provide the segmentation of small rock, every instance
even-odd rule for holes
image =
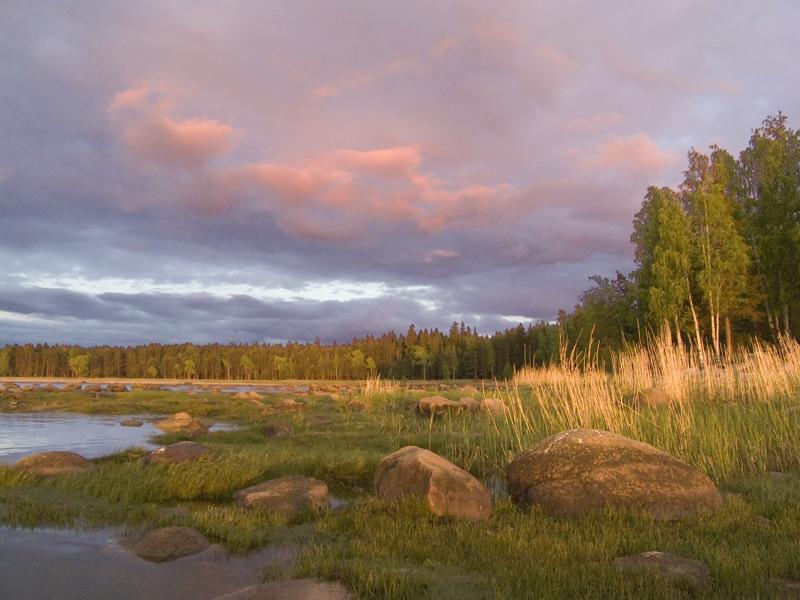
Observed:
[[[294,431],[292,426],[281,421],[269,421],[263,425],[262,430],[267,437],[281,437],[293,435]]]
[[[638,407],[651,407],[670,404],[671,400],[669,395],[664,389],[657,387],[652,387],[637,391],[633,398],[634,405]]]
[[[233,397],[234,399],[241,400],[248,400],[250,399],[247,393],[243,392],[237,392]]]
[[[94,468],[93,462],[73,452],[59,451],[52,451],[36,454],[25,457],[16,462],[15,467],[36,475],[46,476],[78,473],[90,470]]]
[[[259,400],[263,400],[264,396],[261,394],[255,391],[250,391],[247,395],[249,399]]]
[[[208,549],[210,545],[207,539],[194,529],[183,527],[166,527],[150,531],[146,535],[119,539],[118,543],[127,550],[146,560],[153,562],[169,562],[185,556],[193,555]]]
[[[195,434],[208,433],[209,428],[199,420],[195,419],[185,412],[179,412],[165,420],[155,424],[157,428],[163,431],[168,432],[184,431],[187,433]]]
[[[304,404],[298,402],[292,399],[287,399],[275,405],[275,409],[280,412],[298,412],[304,410]]]
[[[507,410],[505,403],[501,399],[495,398],[485,398],[481,403],[480,408],[495,417],[504,415]]]
[[[140,427],[143,425],[143,421],[139,420],[126,419],[126,420],[121,420],[120,425],[126,427]]]
[[[309,510],[317,510],[330,507],[330,499],[327,485],[323,482],[309,477],[294,475],[270,480],[233,493],[233,500],[240,508],[249,508],[256,507],[263,508],[271,512],[282,512],[293,514]]]
[[[176,464],[186,462],[196,461],[211,451],[205,446],[199,443],[190,441],[183,441],[175,444],[164,446],[150,452],[145,459],[145,464]]]
[[[696,586],[702,586],[708,583],[711,577],[711,572],[708,566],[699,560],[691,559],[665,552],[646,552],[641,554],[617,558],[612,562],[620,572],[634,574],[645,572],[658,574],[670,581],[686,581]]]

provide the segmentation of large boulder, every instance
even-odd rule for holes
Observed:
[[[295,580],[288,580],[276,581],[264,584],[252,586],[218,597],[212,600],[353,600],[354,598],[345,587],[338,583],[312,579],[299,579]]]
[[[33,474],[45,476],[78,473],[90,470],[94,468],[94,463],[80,455],[72,452],[62,451],[49,451],[28,456],[21,459],[14,465],[17,468]]]
[[[375,474],[375,490],[379,498],[392,501],[411,496],[419,497],[424,499],[433,514],[474,521],[484,520],[490,516],[492,509],[492,498],[487,488],[472,475],[431,451],[414,446],[407,446],[387,456],[381,460]]]
[[[293,514],[310,510],[317,510],[331,507],[328,486],[323,482],[310,477],[292,475],[271,480],[238,491],[233,494],[233,500],[240,508],[251,508],[256,507],[265,509],[271,512],[281,512]]]
[[[210,449],[199,443],[191,441],[183,441],[178,443],[161,447],[149,453],[145,460],[145,464],[174,464],[195,461],[210,453]]]
[[[165,420],[155,424],[157,428],[165,432],[172,432],[183,431],[190,434],[199,434],[208,433],[209,429],[205,424],[185,412],[179,412]]]
[[[127,550],[146,560],[153,562],[169,562],[185,556],[194,555],[207,549],[210,545],[207,539],[194,529],[183,527],[166,527],[150,531],[142,536],[129,537],[118,540],[119,544]]]
[[[542,506],[549,513],[561,516],[571,516],[608,507],[643,510],[660,519],[682,518],[703,510],[714,510],[722,505],[722,498],[715,484],[702,472],[670,455],[647,444],[605,431],[578,429],[555,434],[517,456],[507,467],[508,488],[512,500],[523,506],[534,504]]]

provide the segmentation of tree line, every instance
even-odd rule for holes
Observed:
[[[490,336],[479,334],[469,326],[454,322],[447,333],[434,329],[417,331],[413,324],[405,334],[387,333],[377,337],[371,335],[354,339],[348,344],[297,343],[279,344],[151,344],[127,347],[115,346],[89,347],[41,344],[9,345],[0,350],[0,376],[29,377],[59,377],[171,379],[255,380],[305,379],[310,380],[350,380],[376,376],[398,380],[409,379],[480,379],[509,378],[523,364],[546,364],[554,360],[559,350],[559,325],[541,322],[527,327],[521,325]]]
[[[715,360],[754,339],[778,341],[781,336],[797,339],[800,315],[800,133],[790,128],[786,116],[778,112],[753,131],[748,145],[737,157],[715,145],[706,153],[690,149],[682,183],[676,188],[650,186],[634,219],[632,241],[636,269],[626,276],[618,271],[614,279],[596,275],[571,314],[562,310],[556,322],[517,327],[488,336],[454,322],[447,333],[435,329],[418,331],[412,324],[405,334],[388,333],[356,339],[345,345],[315,343],[199,345],[185,344],[124,347],[107,346],[87,348],[61,345],[8,345],[0,351],[0,376],[275,380],[282,379],[355,380],[377,375],[393,379],[479,379],[508,378],[521,366],[549,364],[579,353],[609,362],[612,353],[657,331],[669,330],[677,344],[692,344],[704,362]]]

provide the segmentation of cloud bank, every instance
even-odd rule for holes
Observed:
[[[687,150],[716,143],[737,154],[764,117],[798,105],[795,24],[800,8],[792,1],[688,4],[639,7],[626,2],[553,4],[504,0],[490,6],[476,0],[440,5],[414,1],[395,5],[354,0],[345,3],[137,2],[123,1],[105,5],[8,2],[0,8],[0,206],[0,343],[138,344],[152,342],[216,342],[349,341],[354,336],[466,322],[483,333],[555,317],[560,309],[571,310],[591,275],[631,270],[630,226],[648,185],[674,185],[680,180]]]

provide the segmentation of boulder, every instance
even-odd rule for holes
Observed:
[[[118,540],[119,544],[127,550],[146,560],[153,562],[169,562],[185,556],[193,555],[208,549],[210,545],[208,541],[202,534],[191,528],[173,526],[153,530],[142,536],[129,537]]]
[[[670,455],[647,444],[605,431],[578,429],[555,434],[517,456],[506,468],[510,498],[522,507],[536,503],[555,516],[571,516],[607,507],[644,510],[659,519],[681,518],[705,510],[713,510],[722,506],[722,498],[715,484],[702,472]]]
[[[479,393],[479,391],[475,386],[471,385],[466,385],[462,387],[460,391],[465,394],[475,394]]]
[[[163,431],[168,432],[184,431],[187,433],[199,434],[200,433],[208,433],[209,428],[200,421],[195,419],[185,412],[179,412],[165,420],[155,424],[157,428]]]
[[[72,452],[62,451],[51,451],[36,454],[25,457],[16,462],[15,467],[30,473],[44,476],[79,473],[90,470],[94,468],[94,463],[84,457]]]
[[[280,412],[298,412],[304,410],[304,404],[296,401],[292,399],[286,399],[276,405],[275,409]]]
[[[347,589],[337,582],[330,582],[313,579],[299,579],[295,580],[274,581],[269,583],[252,586],[218,597],[212,600],[354,600],[355,598]]]
[[[652,387],[637,391],[633,398],[634,405],[638,407],[649,407],[670,404],[670,396],[664,389],[657,387]]]
[[[354,399],[349,401],[346,405],[347,409],[354,412],[361,412],[367,409],[367,405],[363,400]]]
[[[129,419],[125,419],[120,422],[120,425],[126,427],[140,427],[143,425],[143,421],[139,420]]]
[[[691,559],[665,552],[646,552],[638,555],[617,558],[613,562],[614,567],[624,573],[635,575],[642,573],[651,573],[659,575],[670,581],[685,581],[697,587],[707,584],[711,577],[711,572],[708,566],[699,560]]]
[[[102,388],[100,384],[96,383],[90,383],[83,386],[83,391],[87,393],[96,393],[102,391]]]
[[[441,396],[430,396],[422,398],[418,401],[417,407],[419,414],[423,416],[438,415],[449,413],[459,413],[465,410],[465,407],[457,401],[454,401]]]
[[[149,453],[145,460],[145,464],[174,464],[195,461],[201,458],[210,452],[210,449],[200,443],[189,441],[184,441],[161,447]]]
[[[281,421],[269,421],[262,426],[263,433],[268,437],[281,437],[293,435],[294,431],[292,426]]]
[[[294,475],[270,480],[254,486],[233,493],[233,500],[240,508],[249,508],[256,507],[263,508],[271,512],[282,512],[293,514],[309,510],[317,510],[331,507],[328,488],[324,482],[309,477]]]
[[[234,399],[241,400],[248,400],[250,399],[247,393],[243,392],[237,392],[233,397]]]
[[[504,415],[507,411],[507,407],[501,399],[495,398],[485,398],[481,404],[480,408],[495,417]]]
[[[263,400],[264,396],[261,394],[255,391],[250,391],[247,395],[248,398],[255,400]]]
[[[63,391],[80,391],[82,388],[82,382],[78,381],[76,382],[68,382],[60,389]]]
[[[124,392],[128,390],[125,384],[120,382],[107,383],[106,390],[110,392]]]
[[[423,498],[432,514],[473,521],[485,520],[490,516],[492,509],[492,498],[487,488],[472,475],[431,451],[414,446],[407,446],[383,458],[379,464],[375,474],[375,488],[378,498],[393,501],[412,496]]]
[[[467,413],[472,413],[476,412],[480,409],[481,405],[480,401],[477,400],[470,396],[461,397],[458,401],[458,404],[464,408]]]

